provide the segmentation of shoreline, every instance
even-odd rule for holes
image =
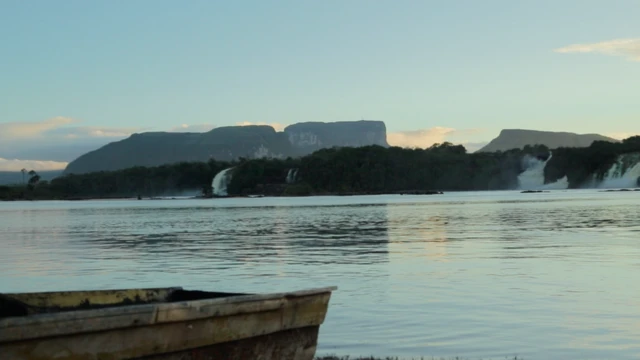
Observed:
[[[199,195],[193,196],[119,196],[91,197],[45,198],[36,198],[30,199],[26,198],[6,199],[0,199],[0,201],[5,201],[9,202],[16,201],[79,201],[102,200],[137,200],[141,201],[158,200],[204,200],[217,199],[240,198],[262,198],[266,197],[271,198],[296,197],[339,196],[356,196],[379,195],[440,195],[445,194],[441,191],[421,190],[409,190],[405,191],[381,192],[357,192],[335,193],[325,192],[305,195],[275,194],[252,194],[240,195],[218,196],[214,195],[210,196],[203,196]]]
[[[106,200],[129,200],[148,201],[171,200],[213,200],[217,199],[256,198],[294,198],[317,197],[326,197],[335,196],[339,197],[360,196],[397,195],[403,196],[406,195],[426,196],[433,195],[445,195],[444,191],[418,190],[409,190],[407,191],[371,192],[354,192],[336,193],[326,192],[303,195],[250,194],[244,195],[215,196],[152,196],[150,197],[138,196],[76,197],[62,198],[39,198],[27,199],[23,198],[9,199],[0,199],[0,202],[22,202],[45,201],[67,201],[72,202]],[[564,192],[574,190],[592,190],[603,193],[620,192],[640,192],[640,188],[599,189],[595,188],[591,189],[568,189],[546,190],[525,190],[515,189],[493,190],[461,190],[447,191],[446,193],[490,192],[493,191],[518,192],[522,194],[541,194],[553,192]]]

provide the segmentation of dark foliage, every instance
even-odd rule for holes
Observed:
[[[588,182],[591,176],[595,176],[595,180],[601,180],[608,170],[616,161],[620,155],[631,153],[640,152],[640,136],[635,136],[624,140],[622,143],[614,143],[603,141],[595,141],[589,148],[560,148],[553,150],[553,156],[545,168],[545,178],[546,182],[553,182],[567,175],[570,188],[577,188]]]
[[[216,173],[230,166],[231,163],[212,161],[205,162],[180,163],[155,167],[137,167],[116,171],[97,172],[78,175],[70,174],[53,179],[49,183],[43,182],[38,183],[31,181],[27,186],[10,186],[8,191],[4,188],[0,190],[0,199],[7,200],[25,199],[29,200],[46,199],[118,198],[139,196],[146,197],[169,195],[179,195],[184,192],[211,195],[211,180]]]

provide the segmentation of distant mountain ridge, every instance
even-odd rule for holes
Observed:
[[[229,161],[240,157],[251,158],[269,157],[280,158],[303,156],[322,148],[337,146],[354,146],[375,145],[388,146],[386,139],[386,125],[381,121],[360,120],[328,123],[312,122],[296,123],[285,128],[283,132],[276,132],[274,128],[263,125],[219,127],[204,133],[181,133],[153,132],[134,134],[128,138],[108,144],[96,150],[87,153],[70,162],[64,172],[66,174],[117,170],[137,166],[157,166],[184,161],[206,161],[212,158],[221,161]]]
[[[476,152],[484,152],[507,151],[513,149],[521,149],[528,145],[544,145],[551,149],[562,147],[588,147],[595,141],[619,142],[619,140],[597,134],[579,134],[567,132],[557,132],[519,129],[503,129],[498,136]]]

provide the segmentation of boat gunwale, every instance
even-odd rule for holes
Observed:
[[[140,288],[130,288],[108,289],[77,290],[73,290],[51,291],[38,292],[2,293],[2,294],[10,297],[13,295],[41,295],[43,296],[57,294],[68,294],[91,293],[97,293],[97,294],[105,292],[124,292],[132,290],[143,291],[145,292],[150,291],[162,291],[185,290],[180,286],[171,286],[167,287]]]
[[[285,307],[290,299],[326,294],[337,290],[336,286],[286,292],[240,295],[221,298],[191,300],[174,302],[162,302],[143,304],[136,304],[97,309],[85,309],[52,313],[46,313],[0,319],[0,344],[15,341],[19,341],[50,336],[62,336],[123,328],[146,326],[166,323],[183,322],[219,316],[231,316],[246,313],[272,311]],[[78,331],[69,326],[59,327],[65,323],[71,324],[99,318],[113,318],[113,322],[101,321],[89,329]],[[29,327],[41,327],[44,329],[36,334],[29,331]]]

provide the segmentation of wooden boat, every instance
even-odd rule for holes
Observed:
[[[311,360],[315,355],[319,327],[324,321],[331,294],[337,288],[332,287],[283,293],[263,294],[247,294],[192,291],[174,288],[0,294],[0,358],[8,360],[77,360],[84,359],[101,360],[134,359],[157,360],[252,359],[271,360],[282,359]]]

